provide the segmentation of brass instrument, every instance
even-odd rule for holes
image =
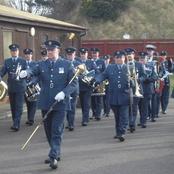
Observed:
[[[157,56],[155,57],[154,57],[153,61],[147,62],[148,64],[154,67],[154,71],[155,71],[157,75],[159,75],[160,69],[160,58],[161,57]],[[155,85],[155,93],[160,93],[163,89],[164,87],[163,78],[158,78],[155,82],[154,87]]]
[[[59,102],[56,100],[45,115],[42,119],[41,121],[35,129],[28,139],[22,147],[22,151],[23,150],[34,135],[39,128],[40,126],[41,128],[41,126],[48,116],[48,114],[52,111],[54,106]],[[77,71],[68,84],[72,83],[72,82],[78,75],[80,73],[83,71],[84,71],[85,65],[86,64],[82,64],[78,66],[77,67]]]
[[[0,101],[2,101],[5,97],[7,93],[8,89],[8,88],[5,82],[3,81],[1,81],[0,84]]]
[[[82,72],[86,69],[86,65],[84,63],[79,65],[76,67],[77,70],[74,76],[70,81],[69,84]]]
[[[135,68],[135,65],[134,61],[129,61],[127,62],[128,74],[129,78],[130,76],[132,81],[134,78],[135,86],[135,93],[134,97],[143,98],[143,94],[142,96],[139,91],[140,90],[139,85],[137,80],[137,76]],[[132,68],[132,77],[131,77],[130,68],[131,66]]]
[[[104,82],[105,85],[109,85],[109,80],[107,78]]]
[[[19,62],[16,69],[16,72],[15,73],[11,72],[10,73],[15,75],[16,81],[20,81],[19,74],[20,76],[20,72],[22,68],[22,67]]]
[[[93,87],[93,85],[91,85],[91,82],[94,78],[95,72],[96,71],[92,70],[89,72],[86,67],[86,65],[82,74],[83,76],[82,81],[88,85]]]

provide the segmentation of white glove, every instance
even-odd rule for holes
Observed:
[[[59,102],[62,100],[64,100],[65,96],[64,92],[60,91],[62,92],[60,92],[56,95],[54,99],[58,101]]]
[[[20,73],[19,77],[22,78],[28,77],[27,76],[27,71],[23,70],[22,70]]]

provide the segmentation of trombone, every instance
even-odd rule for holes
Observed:
[[[23,150],[29,142],[36,132],[41,126],[48,116],[48,114],[52,111],[54,106],[59,102],[56,100],[45,115],[42,119],[41,121],[35,129],[28,139],[22,147],[21,149]],[[79,64],[81,65],[77,66],[77,71],[68,84],[71,84],[74,79],[83,71],[84,71],[85,67],[85,64]]]
[[[140,89],[138,84],[136,72],[135,68],[135,64],[134,61],[128,61],[127,64],[128,72],[128,76],[132,78],[131,79],[133,80],[134,78],[135,86],[135,93],[134,97],[143,98],[143,94],[142,96],[139,91]],[[133,71],[132,74],[133,72],[133,77],[131,77],[131,75],[130,68],[132,66]]]

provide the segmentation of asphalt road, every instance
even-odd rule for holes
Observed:
[[[37,111],[35,119],[35,124],[32,126],[25,125],[26,119],[26,113],[24,113],[21,123],[21,127],[19,132],[14,132],[9,128],[12,126],[12,122],[11,118],[5,118],[0,120],[0,174],[36,174],[47,173],[70,174],[174,174],[174,101],[172,98],[166,115],[161,114],[155,123],[148,121],[146,130],[138,126],[135,133],[131,133],[127,131],[124,142],[119,142],[119,140],[113,138],[115,134],[114,123],[114,118],[112,112],[110,117],[105,117],[103,116],[101,121],[97,121],[93,120],[89,122],[88,126],[84,127],[81,126],[81,110],[77,109],[76,113],[75,130],[72,132],[65,130],[63,140],[61,152],[61,160],[58,164],[58,169],[54,170],[50,168],[48,164],[44,164],[44,160],[47,159],[47,155],[49,151],[49,147],[44,132],[42,125],[23,151],[21,149],[23,145],[29,137],[40,121],[41,119],[40,111]]]

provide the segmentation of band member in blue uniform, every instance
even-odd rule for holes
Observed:
[[[104,111],[103,115],[107,117],[109,117],[110,111],[110,107],[109,100],[110,96],[109,89],[109,83],[107,79],[105,81],[105,95],[103,97],[103,107]],[[110,61],[110,55],[105,55],[104,54],[103,59],[105,62],[106,67],[109,65]]]
[[[79,96],[81,105],[82,113],[82,126],[87,126],[87,124],[89,121],[90,101],[91,97],[91,96],[93,89],[93,87],[83,81],[83,79],[86,73],[91,71],[94,70],[96,76],[97,75],[99,74],[99,71],[96,64],[93,60],[89,59],[88,58],[88,51],[90,51],[86,48],[81,48],[79,49],[80,53],[80,56],[82,60],[82,64],[83,62],[86,66],[86,68],[87,72],[82,72],[79,76],[79,87],[80,91]]]
[[[9,47],[12,58],[5,59],[4,63],[0,72],[0,82],[2,77],[3,78],[6,73],[8,73],[8,78],[7,82],[8,88],[8,92],[10,103],[11,110],[13,122],[13,126],[11,128],[12,130],[17,131],[19,130],[20,126],[20,122],[23,110],[23,102],[24,94],[26,90],[26,81],[25,79],[21,79],[19,78],[19,74],[21,70],[25,70],[27,67],[26,60],[23,58],[19,57],[19,45],[15,44],[11,44]]]
[[[53,40],[47,40],[45,43],[46,46],[48,59],[44,61],[38,61],[36,66],[25,71],[21,71],[20,76],[22,78],[33,76],[39,76],[41,81],[41,90],[40,95],[38,101],[38,108],[41,109],[42,117],[44,117],[48,111],[52,107],[56,100],[58,103],[54,106],[52,111],[48,114],[47,118],[44,122],[44,127],[48,142],[51,148],[49,154],[48,153],[49,158],[45,160],[45,163],[50,163],[50,167],[55,170],[58,166],[57,162],[60,158],[60,151],[62,140],[65,119],[67,112],[70,108],[70,96],[73,91],[77,88],[77,77],[69,84],[70,81],[73,77],[75,73],[73,65],[68,61],[64,59],[60,58],[59,54],[60,52],[61,43],[57,41]]]
[[[159,95],[159,94],[155,92],[156,93],[152,94],[151,106],[149,103],[149,114],[148,114],[150,119],[151,119],[152,122],[156,122],[156,121],[155,117],[156,119],[157,103]],[[146,48],[148,55],[148,62],[151,62],[152,65],[153,63],[154,69],[157,75],[159,75],[158,63],[155,59],[154,61],[154,55],[156,47],[156,46],[149,44],[145,46],[147,47]],[[157,81],[155,82],[154,83],[154,88],[156,92],[157,89],[157,85],[158,81]]]
[[[79,84],[78,84],[76,89],[75,90],[71,95],[71,110],[67,112],[67,117],[68,125],[69,126],[65,127],[69,129],[69,131],[73,131],[74,130],[74,126],[75,114],[77,102],[77,98],[79,94]],[[76,70],[77,66],[81,64],[80,62],[75,60],[75,56],[76,48],[70,47],[69,47],[65,49],[66,55],[67,60],[71,62]]]
[[[166,60],[167,58],[167,52],[165,51],[161,51],[160,55],[163,59],[163,61],[161,63],[161,68],[165,77],[163,80],[164,86],[163,91],[162,89],[161,101],[161,105],[162,113],[165,114],[166,114],[169,101],[170,89],[170,80],[169,71],[168,64],[168,60]]]
[[[129,111],[129,122],[130,132],[134,132],[136,129],[135,124],[136,126],[136,120],[137,116],[138,106],[140,100],[143,96],[142,81],[143,83],[146,79],[145,71],[142,63],[139,62],[134,60],[136,50],[132,48],[126,48],[125,51],[127,55],[127,66],[130,66],[130,70],[133,77],[137,84],[133,89],[133,95],[134,93],[133,102],[132,106],[130,106]]]
[[[37,100],[29,101],[26,96],[25,94],[25,99],[27,107],[27,119],[28,119],[26,123],[28,125],[33,125],[34,121],[34,117],[36,112],[37,104]],[[34,51],[28,48],[27,48],[23,50],[27,63],[27,68],[31,68],[35,66],[36,64],[36,62],[32,60],[33,52]],[[26,79],[27,85],[31,85],[32,85],[32,80],[32,78],[28,78]],[[31,86],[31,90],[32,88],[32,86]]]
[[[139,122],[138,126],[142,126],[142,128],[146,128],[147,125],[146,125],[148,114],[148,108],[150,101],[152,98],[152,96],[155,92],[154,87],[154,83],[158,78],[158,76],[155,71],[154,68],[153,64],[151,62],[147,62],[148,60],[148,53],[146,52],[140,52],[138,53],[139,57],[139,61],[144,65],[146,74],[146,79],[142,84],[144,95],[143,95],[144,97],[140,99],[140,124]]]
[[[47,54],[47,50],[45,50],[41,52],[42,58],[40,59],[44,60],[48,59]]]
[[[91,96],[91,101],[92,115],[91,119],[95,118],[98,122],[101,118],[102,102],[102,96]],[[105,72],[103,71],[107,68],[106,67],[104,60],[99,58],[100,49],[94,47],[90,49],[91,51],[92,56],[92,60],[96,63],[98,70],[99,68],[100,73]]]
[[[132,102],[132,87],[131,89],[132,84],[130,80],[129,74],[128,71],[126,63],[125,65],[125,60],[126,52],[122,50],[115,50],[113,58],[114,56],[115,63],[113,64],[108,65],[105,71],[97,77],[95,85],[97,86],[97,85],[101,83],[105,80],[108,79],[110,84],[109,88],[110,96],[110,104],[112,111],[113,109],[115,120],[115,124],[116,136],[113,138],[117,138],[121,141],[124,141],[125,139],[126,126],[128,125],[128,114],[130,102],[130,99]]]

